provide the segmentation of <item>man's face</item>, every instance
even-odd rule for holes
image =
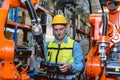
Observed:
[[[57,41],[62,41],[64,37],[66,34],[66,30],[67,30],[65,26],[66,25],[54,25],[53,27],[53,31],[55,35],[55,37],[59,40]]]

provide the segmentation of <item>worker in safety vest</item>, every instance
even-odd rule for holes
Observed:
[[[58,73],[60,72],[63,74],[59,74],[55,73],[58,75],[51,77],[54,78],[55,78],[63,80],[74,80],[76,76],[76,73],[80,73],[83,69],[84,66],[83,61],[83,57],[81,48],[78,42],[72,39],[66,35],[67,29],[67,25],[68,23],[66,19],[63,15],[59,14],[55,16],[54,17],[52,21],[52,23],[53,31],[55,36],[54,40],[49,42],[46,49],[45,48],[46,57],[48,62],[55,63],[55,64],[60,63],[61,65],[60,64]],[[68,74],[65,74],[66,73]]]

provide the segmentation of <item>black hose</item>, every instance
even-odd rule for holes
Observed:
[[[89,5],[89,9],[91,15],[92,13],[92,8],[90,0],[88,0]]]
[[[102,4],[102,0],[99,0],[102,11],[103,14],[104,12],[104,10]]]
[[[37,16],[33,6],[31,2],[29,1],[31,0],[26,0],[25,3],[29,13],[31,19],[31,23],[34,24],[38,23]]]
[[[106,36],[107,32],[107,24],[108,26],[107,14],[105,13],[103,13],[102,17],[103,23],[103,27],[102,36]]]

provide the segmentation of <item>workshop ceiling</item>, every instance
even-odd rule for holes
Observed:
[[[78,6],[79,4],[80,8],[85,9],[83,10],[89,14],[90,12],[90,7],[89,3],[90,1],[92,13],[98,13],[98,9],[99,11],[101,9],[99,0],[78,0]]]
[[[77,7],[79,10],[79,8],[83,10],[84,10],[84,13],[85,11],[88,15],[90,12],[90,7],[89,3],[90,1],[92,13],[98,13],[98,10],[102,9],[101,8],[99,0],[74,0],[77,5],[76,9]],[[60,6],[62,5],[58,6],[60,1],[61,0],[47,0],[51,3],[53,3],[54,7],[54,8],[58,7],[63,7],[63,3],[62,6]],[[65,0],[63,0],[63,1],[64,1]]]

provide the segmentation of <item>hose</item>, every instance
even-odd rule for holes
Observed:
[[[89,9],[91,15],[92,13],[92,8],[90,0],[88,0],[89,5]]]
[[[102,4],[102,0],[99,0],[102,11],[104,14],[104,10]]]
[[[25,0],[25,3],[29,13],[31,19],[31,23],[34,24],[38,23],[38,22],[37,18],[36,13],[33,6],[30,1],[31,0]]]
[[[107,14],[105,13],[104,12],[102,16],[103,22],[103,27],[102,36],[106,36],[107,32],[107,24],[108,26]]]

